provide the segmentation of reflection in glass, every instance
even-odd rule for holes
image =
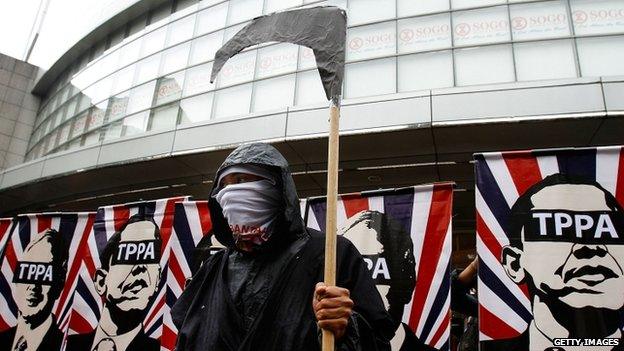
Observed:
[[[88,146],[93,145],[99,143],[100,139],[100,130],[96,130],[87,134],[85,134],[82,138],[81,146]]]
[[[405,53],[440,49],[451,48],[451,27],[449,14],[437,15],[399,20],[397,25],[398,37],[399,53]]]
[[[217,83],[219,87],[227,86],[253,80],[254,69],[256,60],[256,50],[251,51],[243,52],[231,58],[222,68],[217,78]]]
[[[104,120],[107,107],[107,101],[90,108],[86,124],[86,130],[92,130],[102,125]]]
[[[130,98],[127,110],[127,114],[132,114],[141,110],[149,108],[152,104],[156,83],[154,80],[143,85],[133,88],[130,94]]]
[[[184,96],[188,96],[212,90],[214,90],[214,84],[210,83],[210,79],[212,67],[212,62],[208,63],[191,68],[186,71],[186,76],[184,88]]]
[[[150,112],[148,111],[144,111],[137,114],[124,118],[123,123],[122,132],[122,136],[129,136],[137,134],[144,133],[147,129],[147,123]]]
[[[347,39],[346,57],[347,61],[357,60],[394,54],[396,53],[396,30],[395,21],[360,27],[352,28],[348,29],[347,34]]]
[[[469,11],[461,11],[453,13],[453,21],[454,45],[459,46],[501,42],[510,40],[510,34],[508,16],[508,11],[506,6],[495,7]]]
[[[116,120],[124,116],[125,115],[129,100],[129,92],[126,92],[110,98],[108,103],[106,115],[106,121],[108,122]]]
[[[129,89],[132,85],[134,77],[136,65],[131,65],[119,71],[114,74],[114,81],[112,90],[110,94],[116,94]]]
[[[263,78],[278,75],[295,71],[297,66],[298,49],[296,45],[287,43],[260,48],[258,52],[256,74],[256,78]]]
[[[107,125],[106,129],[104,133],[104,140],[106,141],[116,139],[120,137],[121,136],[122,126],[122,121],[117,121]]]
[[[140,84],[157,77],[159,68],[161,54],[157,54],[144,59],[137,64],[137,70],[135,84],[136,85]]]
[[[180,102],[181,115],[180,116],[180,124],[183,125],[209,120],[211,116],[212,105],[213,101],[213,94],[212,92],[200,95],[191,98],[185,99]]]
[[[160,130],[164,130],[173,129],[177,123],[178,113],[178,102],[153,109],[151,114],[149,124],[147,129],[151,131]]]
[[[82,113],[77,117],[72,120],[72,127],[70,135],[70,138],[73,138],[77,136],[82,134],[85,130],[86,123],[88,116],[88,111],[86,111]]]
[[[182,94],[182,89],[184,77],[185,72],[182,71],[174,74],[159,78],[157,84],[156,92],[155,97],[155,105],[166,103],[180,98]]]

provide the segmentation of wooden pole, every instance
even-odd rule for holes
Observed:
[[[330,108],[330,124],[328,145],[327,184],[326,232],[325,250],[324,283],[328,286],[334,286],[336,283],[336,254],[337,208],[338,178],[339,142],[339,125],[340,109],[339,102],[332,101]],[[323,329],[322,340],[322,351],[334,351],[334,336],[332,332]]]

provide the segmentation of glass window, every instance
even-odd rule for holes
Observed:
[[[308,105],[327,102],[326,97],[319,74],[317,70],[311,70],[309,71],[301,72],[297,73],[297,84],[295,104],[299,106]]]
[[[79,103],[76,112],[81,112],[90,107],[91,105],[91,101],[88,96],[87,96],[83,94],[79,94],[78,97],[79,99]]]
[[[550,79],[567,78],[576,77],[576,72],[574,54],[571,40],[559,40],[553,41],[530,43],[520,43],[514,44],[515,61],[518,80],[529,80]]]
[[[452,0],[452,4],[453,8],[467,8],[497,4],[504,3],[507,1],[503,0]]]
[[[214,33],[194,39],[192,43],[190,62],[189,65],[194,65],[203,62],[212,61],[218,49],[222,46],[223,36],[223,31],[219,31]]]
[[[345,70],[345,97],[349,98],[396,93],[396,73],[395,58],[391,58],[346,65]],[[383,80],[378,78],[383,76]]]
[[[243,84],[245,85],[236,86],[231,88],[220,90],[216,92],[214,114],[215,118],[220,118],[244,115],[248,114],[250,106],[252,89],[251,84]]]
[[[140,84],[157,77],[159,68],[160,60],[160,54],[157,54],[144,59],[137,64],[137,70],[135,82],[136,85]]]
[[[315,56],[313,50],[307,47],[303,46],[299,46],[299,57],[298,68],[299,70],[303,70],[317,67],[316,65]]]
[[[155,104],[157,105],[173,101],[180,98],[182,94],[182,90],[184,77],[185,72],[182,71],[174,74],[159,78],[157,84],[156,92],[155,97]]]
[[[149,120],[148,130],[152,131],[159,130],[166,130],[175,128],[177,123],[178,113],[179,107],[177,102],[172,104],[153,109]]]
[[[212,62],[204,64],[188,69],[186,72],[186,76],[183,95],[185,96],[194,95],[200,93],[212,90],[214,90],[214,84],[210,82],[211,73],[212,67]]]
[[[179,43],[189,39],[193,36],[194,29],[195,23],[195,15],[191,15],[174,22],[169,25],[167,40],[166,39],[167,46],[172,46]]]
[[[180,119],[180,124],[184,125],[209,120],[211,115],[213,100],[213,92],[200,95],[190,98],[182,100],[180,103],[181,114]]]
[[[230,8],[228,13],[228,17],[227,24],[232,24],[239,23],[244,21],[249,20],[262,14],[263,0],[230,0]]]
[[[190,43],[185,43],[168,49],[162,53],[161,66],[160,75],[166,74],[182,69],[186,66],[188,58],[190,47]]]
[[[82,138],[81,146],[86,146],[93,145],[99,143],[100,139],[100,132],[101,131],[98,130],[85,134]]]
[[[68,144],[67,149],[68,150],[74,150],[79,148],[81,143],[81,139],[83,138],[78,138],[73,140]]]
[[[257,78],[261,78],[278,75],[295,71],[297,66],[298,49],[296,45],[286,43],[282,44],[274,45],[258,49],[258,53],[256,75]]]
[[[107,101],[97,105],[90,109],[86,124],[86,130],[92,130],[99,127],[103,124],[104,119],[107,108]]]
[[[92,85],[89,89],[89,95],[93,101],[97,102],[101,101],[110,97],[110,93],[112,88],[112,77],[110,76],[99,81]]]
[[[104,132],[104,140],[106,141],[110,140],[117,139],[121,137],[122,127],[122,121],[117,121],[113,123],[112,123],[107,126],[106,127]]]
[[[72,127],[70,135],[70,138],[73,138],[77,136],[82,134],[84,132],[88,115],[88,111],[84,112],[77,117],[72,121]]]
[[[398,0],[398,16],[402,17],[423,14],[438,12],[444,11],[449,9],[449,1],[433,0],[420,0],[416,1],[412,0]]]
[[[237,55],[231,58],[222,68],[218,75],[217,82],[218,86],[222,87],[253,80],[257,50],[252,50]]]
[[[124,116],[128,106],[129,98],[129,93],[127,90],[126,92],[110,98],[109,101],[106,116],[106,121],[113,121],[118,119]]]
[[[104,57],[96,64],[99,65],[101,70],[104,75],[109,74],[116,70],[118,67],[119,51],[114,51]]]
[[[295,88],[295,74],[281,77],[258,81],[254,83],[252,112],[269,111],[293,105],[294,92]]]
[[[479,10],[456,12],[453,14],[454,34],[454,45],[470,45],[505,41],[509,41],[510,37],[507,7],[503,6],[488,8]]]
[[[165,3],[156,8],[151,10],[149,21],[148,29],[153,28],[167,22],[171,13],[171,9],[172,7],[170,3]]]
[[[592,77],[614,75],[624,75],[624,36],[614,36],[616,37],[598,38],[593,38],[577,39],[577,45],[581,72],[582,76],[586,76]]]
[[[142,42],[141,51],[141,57],[145,57],[157,52],[163,49],[164,47],[166,36],[167,27],[162,27],[144,36],[141,41]]]
[[[354,25],[369,22],[377,21],[396,17],[395,2],[397,0],[349,0],[348,6],[349,10],[348,20],[349,24]]]
[[[134,77],[135,71],[135,65],[131,65],[115,73],[114,77],[114,81],[112,90],[111,94],[116,94],[129,89],[132,85]]]
[[[79,96],[76,97],[71,99],[69,103],[66,106],[66,113],[63,119],[64,120],[66,120],[74,116],[76,112],[76,108]]]
[[[278,11],[285,9],[294,7],[298,6],[302,4],[302,0],[266,0],[264,13],[266,14]]]
[[[152,104],[156,83],[157,82],[153,81],[146,84],[133,88],[131,91],[127,109],[127,114],[132,114],[141,110],[149,108]]]
[[[64,143],[68,140],[72,125],[70,124],[72,123],[65,123],[61,128],[58,137],[58,141],[59,145]]]
[[[197,16],[197,21],[196,25],[195,36],[197,36],[223,28],[225,25],[228,7],[228,2],[224,2],[224,3],[208,8],[199,12]]]
[[[127,65],[138,60],[139,58],[141,47],[141,43],[143,39],[139,39],[128,43],[119,50],[120,54],[119,61],[120,68]]]
[[[398,57],[398,88],[400,92],[449,87],[453,86],[453,66],[452,55],[450,51],[443,51],[441,52],[435,52],[404,56]]]
[[[493,46],[455,50],[456,83],[458,86],[465,85],[485,84],[505,82],[510,82],[514,80],[514,70],[511,49],[510,45],[501,45],[497,46]]]
[[[137,134],[144,133],[147,129],[147,123],[150,111],[144,111],[137,114],[124,118],[122,128],[122,136],[129,136]]]
[[[570,35],[567,12],[565,4],[560,1],[545,2],[510,6],[511,24],[514,40],[525,40],[557,37]]]
[[[349,61],[394,54],[396,53],[395,21],[348,29],[347,34],[347,46],[346,59]]]
[[[449,14],[412,18],[398,21],[398,37],[399,53],[405,53],[432,50],[451,47],[451,27]]]
[[[624,3],[620,0],[571,0],[572,18],[576,35],[583,35],[596,34],[617,33],[624,32]]]

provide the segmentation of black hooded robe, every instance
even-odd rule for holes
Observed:
[[[232,298],[229,282],[228,272],[232,272],[230,258],[237,254],[229,228],[218,203],[211,197],[209,201],[214,234],[228,248],[211,256],[202,266],[171,310],[173,320],[179,330],[177,350],[247,350],[252,351],[298,350],[320,350],[319,332],[312,306],[313,293],[316,283],[323,280],[324,246],[324,234],[304,228],[294,184],[285,159],[273,146],[263,144],[252,144],[239,147],[225,160],[217,173],[216,179],[225,167],[241,164],[253,164],[267,167],[275,173],[279,187],[283,188],[284,207],[280,225],[267,244],[271,244],[268,249],[260,254],[258,261],[267,261],[270,269],[262,271],[265,278],[266,294],[259,299],[259,306],[252,321],[241,315],[240,302]],[[346,333],[337,343],[338,350],[390,350],[389,342],[397,326],[386,311],[365,263],[356,248],[346,239],[339,237],[337,244],[337,285],[348,289],[355,305]],[[254,294],[247,294],[246,299],[255,299]]]

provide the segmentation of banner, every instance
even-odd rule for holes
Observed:
[[[61,348],[71,315],[73,291],[82,284],[79,273],[86,242],[91,236],[95,213],[42,213],[17,216],[14,220],[0,219],[0,240],[8,239],[2,255],[0,282],[0,350],[33,350],[42,349],[57,350]],[[11,226],[11,232],[7,236],[7,230]]]
[[[425,343],[440,350],[449,350],[450,324],[450,279],[452,183],[437,184],[398,189],[339,196],[338,207],[338,234],[347,237],[362,254],[385,304],[392,317],[401,322],[392,343],[393,350],[415,347],[414,333]],[[326,206],[325,198],[308,199],[306,213],[306,222],[309,227],[325,231]]]
[[[589,350],[593,346],[621,346],[624,299],[624,246],[622,241],[624,217],[622,206],[624,202],[624,150],[620,147],[487,153],[475,155],[476,185],[477,252],[480,258],[478,289],[481,350],[540,350],[574,346]]]
[[[175,204],[187,198],[181,197],[102,207],[98,209],[93,227],[93,234],[87,242],[88,256],[83,259],[84,264],[80,274],[85,277],[85,284],[76,289],[65,350],[122,349],[160,350],[162,346],[168,348],[175,344],[175,336],[168,319],[168,311],[175,299],[170,282],[176,281],[177,268],[186,260],[175,251],[179,245],[177,237],[173,233]],[[113,337],[106,333],[113,329],[119,333]]]

